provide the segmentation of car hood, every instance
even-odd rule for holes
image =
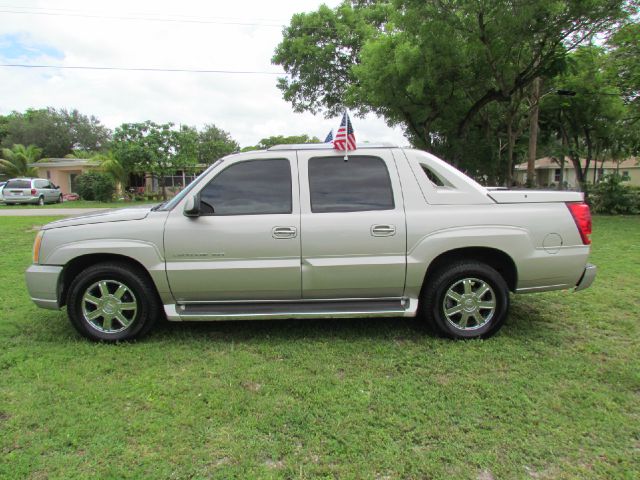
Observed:
[[[139,220],[146,218],[151,210],[151,207],[147,206],[145,207],[136,207],[116,209],[111,209],[98,211],[75,217],[63,219],[46,224],[41,228],[44,230],[58,228],[81,225],[112,222]]]

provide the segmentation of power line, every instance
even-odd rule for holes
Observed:
[[[171,13],[165,14],[152,14],[154,19],[158,17],[165,18],[175,18],[219,20],[227,20],[259,22],[276,23],[283,24],[287,21],[276,19],[257,18],[249,19],[243,19],[236,17],[225,17],[215,16],[204,17],[201,15],[188,15]],[[41,7],[37,7],[10,5],[0,5],[0,9],[16,10],[25,11],[24,14],[28,11],[59,12],[65,12],[85,14],[96,15],[109,15],[109,13],[104,11],[86,10],[63,8]],[[129,12],[122,13],[127,16],[148,16],[148,12]]]
[[[288,75],[284,72],[254,71],[215,70],[200,69],[165,68],[141,67],[119,67],[97,66],[73,66],[51,65],[17,64],[0,64],[0,67],[15,68],[52,69],[87,70],[129,71],[152,72],[166,72],[173,73],[177,72],[207,74],[231,74],[254,75]]]
[[[208,24],[225,25],[250,26],[276,28],[282,28],[286,25],[273,23],[264,23],[224,20],[191,19],[187,18],[182,19],[165,17],[160,18],[137,16],[103,15],[76,13],[63,13],[28,11],[4,10],[0,10],[0,13],[31,15],[53,16],[58,17],[71,17],[101,19],[109,19],[118,20],[175,23]]]

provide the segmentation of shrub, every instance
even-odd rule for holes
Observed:
[[[89,172],[79,176],[76,180],[77,192],[83,200],[94,200],[107,202],[112,200],[115,189],[114,181],[110,176],[103,173],[95,172]]]
[[[608,214],[635,214],[640,213],[640,190],[636,187],[624,185],[622,177],[616,173],[605,175],[598,184],[594,186],[591,195],[594,212]]]

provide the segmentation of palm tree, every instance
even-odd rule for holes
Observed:
[[[37,169],[28,165],[38,161],[42,153],[42,149],[32,145],[26,147],[21,144],[14,144],[11,149],[7,148],[2,148],[2,159],[0,159],[0,172],[10,177],[33,177],[37,176]]]
[[[113,156],[111,152],[104,154],[98,154],[91,157],[91,160],[98,161],[103,172],[111,176],[116,184],[117,190],[124,189],[128,182],[128,173],[119,160]]]

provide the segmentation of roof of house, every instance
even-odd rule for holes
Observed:
[[[63,158],[45,158],[36,162],[29,165],[29,166],[38,168],[45,167],[49,168],[66,167],[81,167],[86,166],[91,167],[95,167],[99,165],[99,162],[93,160],[87,159]]]
[[[630,157],[618,163],[608,160],[603,163],[602,168],[609,169],[614,169],[618,168],[622,169],[633,168],[640,168],[640,157]],[[560,162],[558,158],[554,157],[542,157],[544,158],[537,159],[535,163],[535,169],[555,169],[560,168]],[[527,162],[515,165],[515,170],[527,170]],[[573,168],[572,162],[567,158],[565,158],[565,168]],[[584,168],[587,159],[580,159],[581,165]],[[601,165],[598,160],[598,169]]]

